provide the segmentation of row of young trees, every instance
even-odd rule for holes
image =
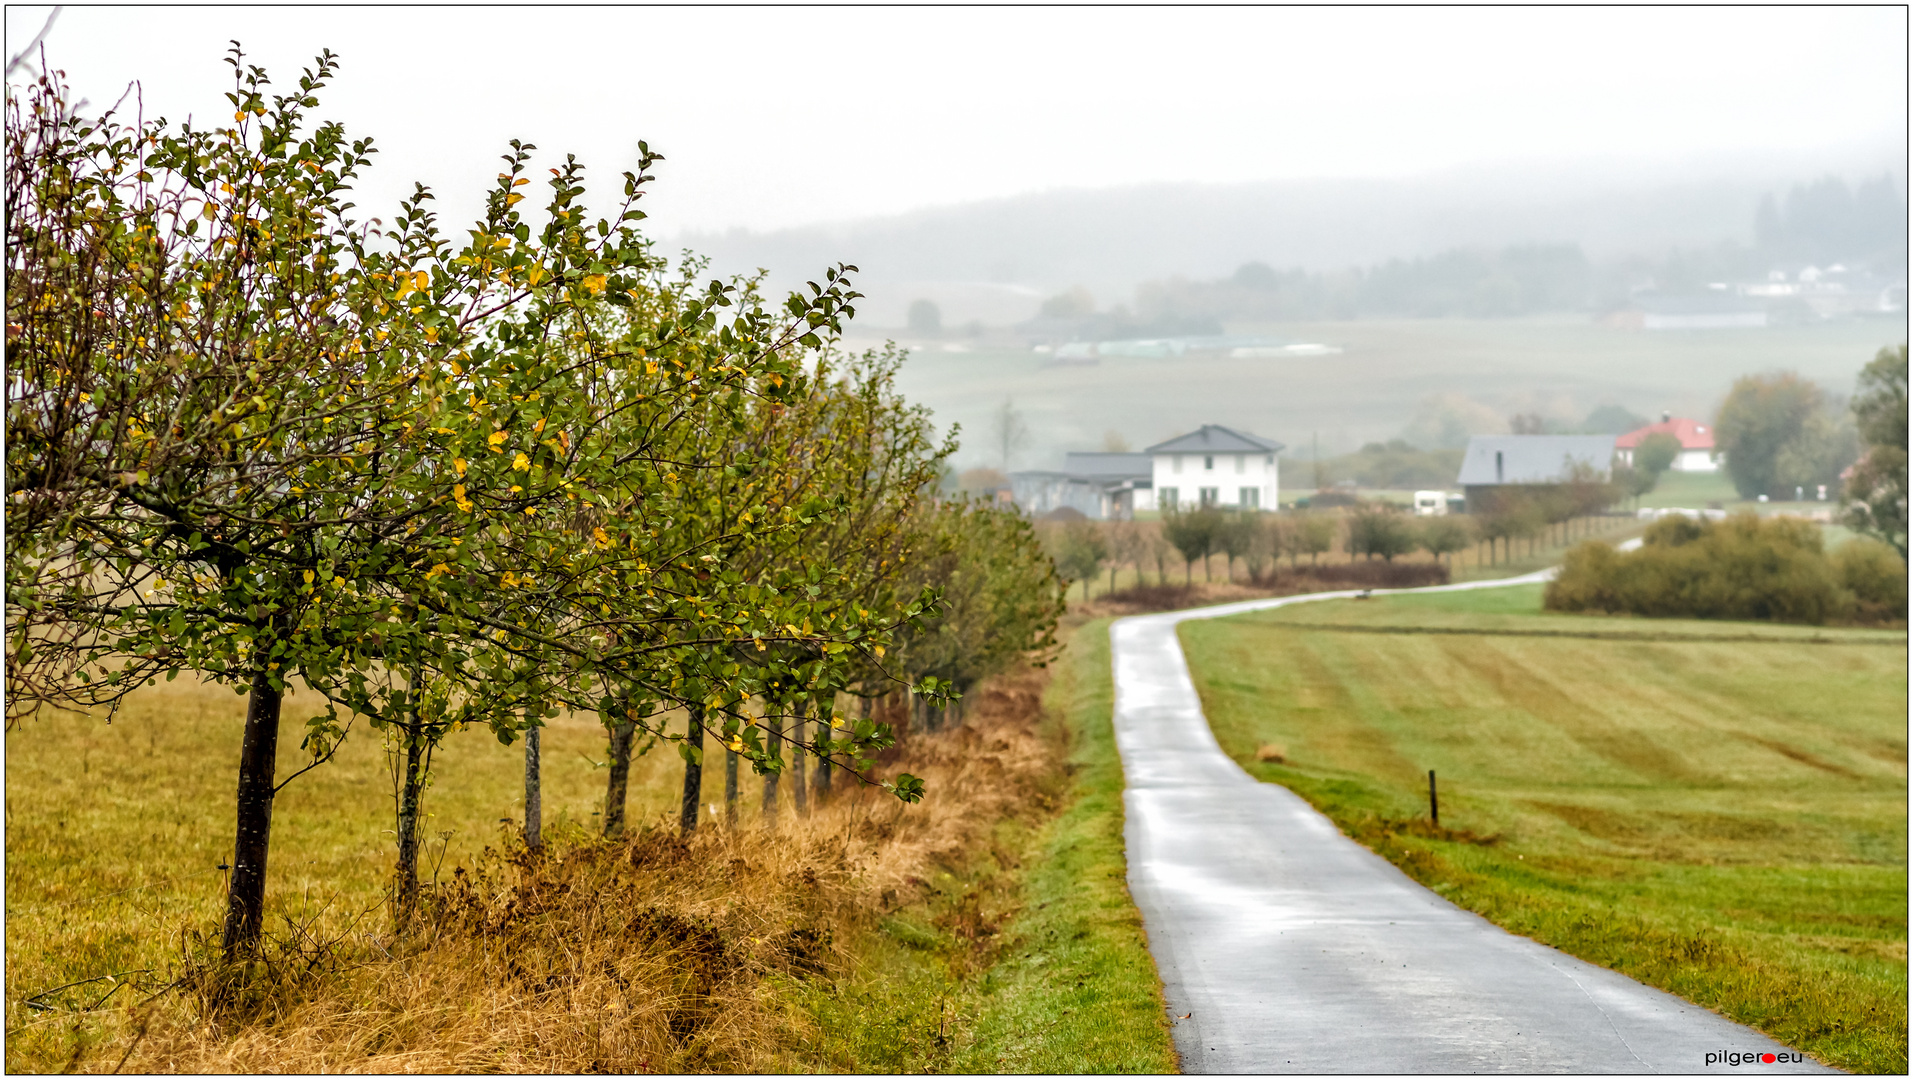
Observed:
[[[573,159],[534,179],[530,145],[513,142],[478,220],[459,239],[441,229],[422,186],[386,221],[356,217],[349,193],[375,148],[311,114],[338,61],[327,52],[283,95],[233,48],[232,122],[213,127],[79,115],[55,73],[7,96],[7,722],[43,704],[114,709],[135,688],[192,671],[247,695],[225,947],[240,951],[258,938],[278,767],[281,704],[293,684],[312,691],[300,759],[308,769],[326,763],[360,718],[384,734],[396,761],[399,911],[416,902],[420,808],[437,746],[471,724],[528,745],[528,817],[535,816],[537,728],[564,709],[598,714],[610,733],[617,816],[622,770],[638,733],[678,743],[692,791],[707,736],[773,779],[793,756],[813,755],[871,780],[872,755],[895,741],[887,724],[828,715],[800,739],[782,728],[817,703],[910,690],[940,701],[1013,659],[1050,649],[1060,590],[1027,525],[1003,513],[929,498],[955,438],[944,440],[894,392],[895,352],[846,357],[834,345],[858,298],[843,266],[773,306],[750,280],[698,284],[699,261],[669,267],[637,229],[652,151],[622,179],[615,211],[596,217],[585,208],[584,167]],[[922,782],[904,774],[882,784],[905,801],[922,797]],[[542,189],[543,211],[534,220],[520,204]]]
[[[1325,511],[1267,513],[1208,507],[1163,514],[1160,523],[1079,521],[1051,528],[1050,543],[1058,569],[1069,580],[1082,583],[1086,599],[1091,581],[1106,569],[1112,591],[1119,567],[1133,566],[1140,580],[1153,567],[1159,584],[1166,584],[1174,561],[1184,563],[1185,583],[1193,580],[1193,564],[1203,562],[1206,580],[1213,580],[1212,557],[1223,556],[1226,579],[1232,580],[1239,561],[1252,581],[1286,558],[1292,568],[1338,550],[1355,557],[1388,561],[1423,550],[1439,561],[1485,542],[1491,560],[1513,557],[1516,540],[1565,542],[1573,531],[1570,522],[1601,511],[1620,497],[1621,487],[1591,480],[1556,488],[1506,492],[1481,514],[1418,517],[1384,504],[1359,504],[1345,513]]]

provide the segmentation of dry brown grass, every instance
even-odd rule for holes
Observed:
[[[797,1002],[806,983],[856,972],[855,940],[888,911],[922,897],[935,868],[960,866],[993,850],[995,829],[1006,819],[1032,820],[1052,810],[1062,782],[1061,754],[1039,724],[1044,673],[1029,671],[976,693],[964,727],[943,734],[907,736],[882,767],[925,776],[930,797],[908,807],[873,789],[848,790],[841,773],[833,801],[775,829],[706,826],[686,840],[662,820],[621,841],[600,840],[577,827],[556,830],[541,855],[508,840],[460,867],[430,897],[421,921],[405,934],[391,932],[382,909],[354,921],[335,911],[285,920],[261,958],[241,968],[220,963],[204,941],[184,940],[171,990],[88,1014],[91,1031],[64,1062],[9,1061],[12,1067],[155,1072],[594,1072],[783,1071],[856,1066],[816,1059],[813,1022]],[[961,912],[949,932],[985,943],[1007,912]]]

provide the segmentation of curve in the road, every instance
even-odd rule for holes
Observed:
[[[1112,626],[1116,734],[1124,767],[1128,876],[1175,1021],[1175,1040],[1185,1072],[1825,1072],[1825,1067],[1715,1013],[1502,929],[1450,903],[1342,834],[1332,822],[1286,788],[1256,781],[1220,750],[1204,717],[1175,632],[1178,622],[1356,596],[1350,591],[1242,602],[1118,620]],[[1546,581],[1547,571],[1519,578],[1406,591],[1445,591]]]

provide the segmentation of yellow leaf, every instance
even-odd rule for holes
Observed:
[[[501,445],[507,440],[508,436],[505,431],[501,430],[493,433],[488,439],[488,443],[496,452]]]
[[[516,471],[520,471],[528,469],[529,465],[529,459],[523,451],[516,453],[512,467]]]
[[[595,296],[603,292],[607,282],[607,275],[588,275],[583,278],[581,283],[585,289]]]
[[[513,206],[518,202],[523,200],[525,196],[515,192],[507,195],[506,203],[507,207]]]
[[[461,458],[455,458],[453,461],[453,466],[457,475],[462,478],[465,474],[467,469],[467,462]],[[458,489],[462,492],[462,488]]]

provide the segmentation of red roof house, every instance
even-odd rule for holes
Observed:
[[[1680,442],[1681,450],[1671,467],[1674,471],[1695,472],[1716,472],[1719,464],[1715,456],[1715,445],[1712,427],[1690,418],[1676,418],[1664,412],[1662,422],[1646,426],[1618,437],[1615,444],[1617,454],[1625,463],[1632,465],[1632,452],[1644,439],[1656,434],[1670,434]]]

